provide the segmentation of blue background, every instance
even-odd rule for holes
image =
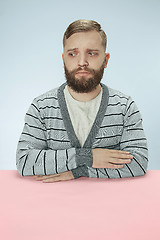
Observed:
[[[131,96],[136,103],[142,115],[145,133],[148,140],[149,154],[149,162],[148,169],[160,169],[160,159],[159,155],[160,143],[159,137],[160,133],[159,122],[160,124],[160,105],[159,101],[160,83],[160,32],[159,28],[160,24],[160,0],[137,0],[131,1],[127,0],[97,1],[84,0],[78,1],[72,0],[68,1],[34,0],[0,0],[0,9],[0,71],[0,141],[0,169],[12,170],[16,169],[16,150],[18,141],[23,128],[25,114],[34,98],[47,91],[57,87],[66,81],[64,75],[62,56],[63,49],[62,44],[63,34],[70,23],[79,19],[87,19],[94,20],[100,23],[108,38],[107,49],[111,56],[104,74],[102,81],[105,84],[126,94]]]

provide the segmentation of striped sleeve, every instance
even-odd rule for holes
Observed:
[[[67,149],[61,149],[61,148],[53,150],[48,148],[47,141],[47,129],[45,124],[43,120],[43,117],[38,106],[38,102],[34,99],[27,112],[25,116],[25,122],[22,133],[21,132],[20,138],[18,142],[16,153],[16,166],[18,171],[21,176],[38,175],[43,175],[56,174],[78,168],[83,176],[85,176],[87,167],[83,165],[92,166],[93,161],[92,150],[88,148],[84,148],[80,150],[74,147]]]
[[[90,177],[103,178],[119,178],[132,177],[141,176],[145,174],[147,170],[148,164],[148,153],[147,140],[144,131],[142,122],[142,118],[141,114],[136,105],[134,101],[129,97],[126,108],[125,107],[124,119],[124,123],[122,136],[120,142],[120,150],[124,151],[128,151],[134,156],[130,163],[125,164],[122,168],[118,169],[104,168],[88,168],[89,174]]]

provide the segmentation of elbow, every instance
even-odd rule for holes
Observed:
[[[21,176],[25,176],[27,174],[24,174],[24,161],[22,159],[24,158],[20,158],[17,154],[16,156],[16,168],[18,172]]]
[[[133,152],[132,156],[133,155],[134,156],[132,160],[130,161],[133,161],[133,165],[132,165],[134,170],[134,172],[133,170],[135,176],[144,176],[146,173],[148,169],[148,151],[146,147],[145,152],[141,150],[140,152],[140,150]]]
[[[18,154],[16,154],[16,168],[18,173],[22,176],[21,166],[20,161]]]
[[[23,167],[19,165],[15,166],[17,167],[17,170],[20,175],[24,177],[25,176],[30,176],[34,175],[34,173],[33,175],[29,169],[28,170],[24,169],[23,168]]]
[[[21,166],[20,168],[19,164],[16,164],[17,171],[21,176],[25,176],[22,174]]]
[[[32,175],[34,174],[30,174],[30,168],[26,167],[26,166],[28,155],[26,152],[17,151],[16,156],[16,166],[18,173],[22,176],[27,176]]]
[[[142,172],[137,172],[134,177],[138,177],[143,176],[147,173],[147,169],[145,172],[140,171]]]
[[[136,171],[135,177],[139,176],[143,176],[147,173],[148,167],[148,161],[146,161],[146,159],[142,161],[140,165],[138,162],[139,167],[137,166],[136,165],[136,170],[135,173]]]
[[[21,176],[23,176],[22,173],[22,160],[21,162],[22,157],[21,159],[19,155],[17,151],[16,156],[16,168],[18,172]]]

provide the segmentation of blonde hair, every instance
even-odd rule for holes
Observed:
[[[67,28],[64,34],[63,39],[63,47],[65,47],[66,40],[73,34],[78,32],[82,32],[96,30],[100,35],[102,39],[102,44],[105,50],[106,50],[107,42],[107,37],[105,33],[101,28],[101,25],[95,21],[91,20],[80,19],[80,20],[75,21],[70,24]]]

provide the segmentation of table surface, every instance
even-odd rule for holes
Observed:
[[[44,239],[65,240],[91,240],[103,239],[112,240],[153,240],[160,240],[160,170],[148,170],[146,175],[132,178],[108,179],[100,179],[83,177],[76,179],[51,183],[46,183],[36,180],[31,176],[22,177],[16,170],[0,170],[0,188],[1,192],[0,203],[0,233],[1,239],[8,240],[40,240]]]

